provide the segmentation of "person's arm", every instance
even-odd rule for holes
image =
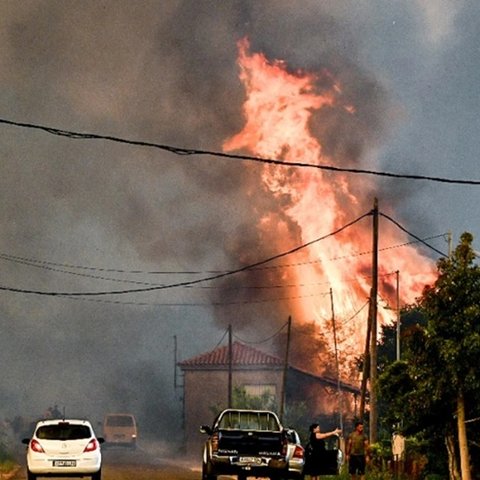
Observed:
[[[365,451],[368,452],[369,450],[369,444],[368,439],[369,438],[365,437],[364,442]]]
[[[348,437],[345,449],[345,454],[346,459],[347,461],[350,455],[351,447],[352,446],[351,437]]]
[[[369,438],[365,437],[364,444],[365,457],[367,462],[367,464],[370,460],[370,452],[368,439]]]
[[[324,439],[334,435],[337,435],[341,433],[341,430],[338,428],[330,432],[324,432],[326,433],[320,432],[316,432],[315,435],[317,439]]]

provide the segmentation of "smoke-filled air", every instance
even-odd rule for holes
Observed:
[[[223,345],[229,324],[236,339],[283,358],[287,318],[292,318],[290,362],[302,369],[331,377],[337,374],[335,355],[342,381],[359,386],[358,358],[365,348],[369,296],[372,284],[373,210],[376,197],[379,211],[378,317],[381,324],[394,322],[398,308],[412,303],[435,278],[435,261],[464,230],[479,235],[479,187],[434,179],[478,179],[475,149],[480,127],[475,34],[480,10],[468,2],[436,2],[436,8],[420,0],[387,4],[381,1],[221,1],[205,0],[125,2],[111,1],[4,0],[0,5],[0,263],[0,350],[1,354],[0,411],[2,418],[37,418],[52,404],[69,414],[101,419],[108,411],[133,411],[151,435],[162,438],[180,430],[182,406],[181,377],[175,363]]]

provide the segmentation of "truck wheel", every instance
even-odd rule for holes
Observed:
[[[211,462],[207,461],[207,463],[202,463],[202,480],[217,480],[217,475],[213,473],[213,468]]]
[[[27,469],[27,479],[30,480],[36,480],[37,478],[38,477]]]

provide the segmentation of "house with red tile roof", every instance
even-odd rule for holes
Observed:
[[[184,425],[187,453],[199,453],[205,437],[198,432],[201,424],[211,425],[216,413],[229,406],[229,384],[234,388],[241,388],[250,396],[258,397],[267,394],[278,407],[284,394],[286,408],[296,402],[304,402],[308,407],[309,418],[314,419],[330,410],[335,409],[338,404],[338,394],[349,397],[348,404],[355,404],[360,392],[358,388],[331,378],[316,375],[312,373],[289,365],[286,370],[285,360],[236,341],[229,346],[221,346],[209,352],[204,353],[177,363],[183,374]]]

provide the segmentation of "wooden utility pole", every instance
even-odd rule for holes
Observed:
[[[369,307],[368,311],[366,340],[365,344],[364,357],[362,372],[361,392],[359,412],[358,418],[363,422],[364,421],[365,411],[366,398],[367,382],[369,378],[370,364],[370,348],[372,317],[372,292],[370,292]]]
[[[178,388],[177,387],[177,337],[178,336],[174,335],[174,378],[174,389]]]
[[[453,252],[452,243],[452,232],[450,231],[447,232],[448,251],[448,257],[451,258],[452,256],[452,250]]]
[[[377,385],[377,307],[378,285],[378,199],[375,197],[373,212],[373,228],[372,285],[371,312],[372,312],[371,321],[370,361],[370,411],[369,424],[370,444],[376,443],[377,439],[377,426],[378,420],[376,387]]]
[[[233,360],[232,343],[232,327],[233,326],[229,325],[228,330],[228,408],[232,408],[232,364]]]
[[[400,303],[399,280],[399,269],[394,273],[396,273],[396,311],[397,315],[396,336],[396,360],[399,361],[401,357],[401,347],[400,343],[401,331],[401,324],[400,307]]]
[[[332,316],[332,324],[334,341],[335,359],[336,366],[337,384],[337,405],[339,417],[339,427],[343,432],[343,421],[341,399],[340,377],[337,338],[336,331],[335,314],[333,296],[333,289],[330,287],[331,312]]]
[[[285,357],[282,384],[282,390],[280,400],[280,410],[279,414],[281,423],[282,421],[283,423],[284,411],[285,413],[286,394],[287,376],[289,360],[290,341],[291,335],[291,326],[292,320],[290,315],[288,319],[287,330],[287,336]]]

